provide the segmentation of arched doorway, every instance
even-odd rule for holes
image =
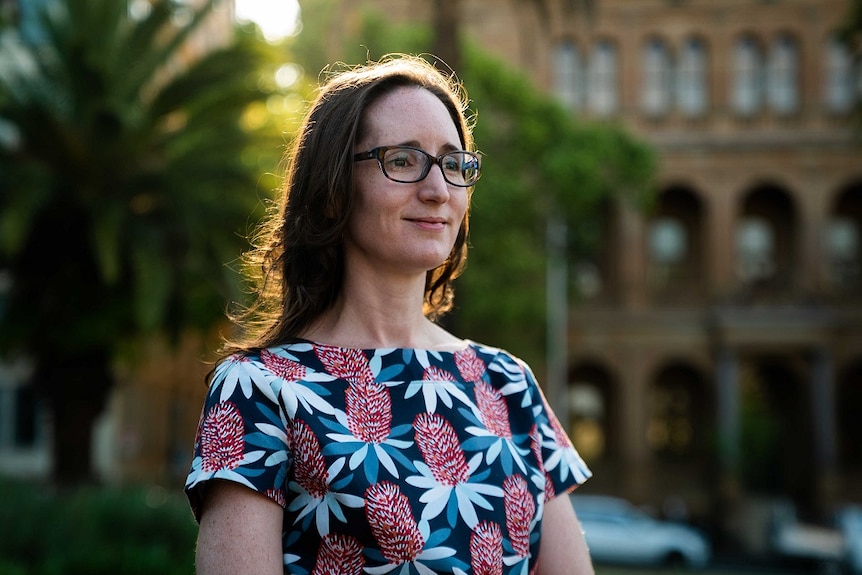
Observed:
[[[791,357],[762,355],[750,358],[743,363],[740,376],[741,420],[740,438],[741,458],[740,474],[744,487],[751,493],[776,497],[785,497],[794,501],[801,511],[812,510],[816,507],[815,472],[812,413],[809,389],[800,367]]]
[[[824,242],[826,247],[830,285],[839,299],[858,302],[862,297],[862,181],[846,187],[837,197],[832,208],[825,232]]]
[[[601,468],[604,476],[611,477],[618,462],[615,454],[619,453],[618,444],[618,408],[617,387],[609,370],[598,362],[586,361],[572,367],[569,376],[569,421],[568,430],[575,446],[588,465],[596,472]]]
[[[646,442],[651,454],[655,491],[662,501],[684,502],[688,512],[702,512],[708,505],[711,487],[713,483],[710,473],[715,467],[715,402],[706,377],[697,367],[686,361],[673,361],[665,364],[656,371],[650,382],[647,392]]]

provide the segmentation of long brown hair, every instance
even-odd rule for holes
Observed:
[[[431,91],[445,105],[457,129],[463,149],[474,150],[471,117],[467,115],[468,103],[466,92],[454,74],[444,74],[425,60],[417,56],[393,55],[379,61],[335,73],[321,86],[286,157],[287,169],[277,208],[259,228],[257,246],[246,255],[246,272],[257,298],[252,305],[231,316],[241,329],[240,337],[225,346],[228,352],[265,348],[295,339],[335,302],[342,289],[344,269],[343,232],[353,209],[353,144],[363,136],[365,111],[370,104],[397,88],[415,86]],[[451,252],[441,265],[427,273],[422,313],[433,320],[451,309],[453,300],[452,282],[462,271],[466,260],[469,213],[468,208]]]

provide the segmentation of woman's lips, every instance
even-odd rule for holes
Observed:
[[[443,229],[446,225],[446,221],[444,218],[430,217],[425,218],[408,218],[408,220],[423,229],[432,230],[438,230]]]

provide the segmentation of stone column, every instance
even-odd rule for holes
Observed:
[[[815,350],[812,360],[811,399],[814,456],[817,505],[820,511],[825,512],[831,504],[835,491],[837,451],[835,422],[836,418],[833,362],[828,350],[823,347]]]
[[[569,426],[569,403],[568,360],[567,356],[568,344],[568,328],[567,271],[565,253],[567,230],[566,222],[560,217],[552,214],[548,218],[546,225],[547,266],[546,275],[546,289],[547,307],[546,311],[547,333],[547,376],[545,384],[546,396],[555,413],[567,430]]]
[[[648,493],[651,475],[648,448],[645,437],[646,433],[645,409],[646,401],[646,376],[641,353],[636,348],[632,347],[626,351],[627,358],[622,376],[625,383],[625,390],[621,398],[622,445],[623,459],[622,471],[624,476],[621,482],[625,495],[633,501],[642,501]]]
[[[726,181],[713,185],[714,193],[710,199],[709,212],[709,230],[707,262],[709,277],[709,284],[712,290],[712,295],[721,298],[727,296],[735,282],[735,271],[736,241],[735,237],[736,213],[735,195]]]
[[[645,275],[644,224],[641,214],[625,201],[620,201],[618,205],[619,213],[619,280],[621,303],[626,310],[642,309],[645,303],[646,296]]]
[[[740,417],[739,378],[738,358],[736,352],[726,347],[718,351],[716,371],[719,444],[719,454],[723,476],[733,484],[737,483],[740,460]]]
[[[716,360],[716,390],[720,469],[715,495],[715,514],[719,530],[719,538],[732,545],[740,544],[745,537],[742,533],[746,524],[746,517],[741,513],[742,491],[741,468],[741,421],[739,371],[739,360],[736,350],[723,346],[718,351]]]

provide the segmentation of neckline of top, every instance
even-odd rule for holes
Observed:
[[[469,339],[462,339],[460,345],[437,349],[435,348],[387,346],[379,347],[361,347],[340,345],[323,342],[297,337],[276,347],[289,347],[293,345],[301,344],[310,345],[314,347],[339,350],[369,352],[384,351],[407,350],[414,352],[420,352],[436,354],[454,354],[472,349],[475,350],[482,346]]]

